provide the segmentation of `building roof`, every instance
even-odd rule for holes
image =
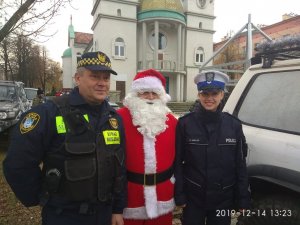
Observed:
[[[180,0],[142,0],[141,4],[140,11],[157,10],[163,10],[161,9],[175,11],[183,14],[184,11],[183,8],[182,4]]]
[[[180,0],[142,0],[140,7],[140,9],[138,15],[138,19],[139,21],[155,19],[160,18],[164,19],[180,21],[180,22],[185,24],[186,20],[182,4]]]
[[[80,44],[88,44],[92,41],[93,37],[93,34],[80,32],[75,32],[75,43]]]
[[[66,49],[63,53],[62,58],[67,58],[72,57],[72,52],[71,48]]]

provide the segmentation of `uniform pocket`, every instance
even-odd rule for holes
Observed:
[[[185,177],[185,182],[186,186],[185,188],[185,192],[190,199],[195,201],[199,201],[202,202],[205,198],[205,192],[203,186],[197,182],[194,181],[189,178]]]
[[[82,158],[78,159],[69,159],[65,161],[65,170],[66,178],[70,181],[76,181],[88,179],[94,176],[96,172],[96,162],[95,158]]]
[[[222,152],[222,163],[223,163],[225,167],[234,167],[236,163],[236,153],[237,149],[236,148],[236,144],[219,144],[219,146]]]
[[[187,165],[193,166],[197,168],[201,168],[205,167],[206,163],[206,152],[208,144],[206,143],[188,143],[187,146],[187,151],[185,151],[184,156],[185,161]]]
[[[82,158],[78,159],[67,159],[65,162],[65,175],[66,179],[65,186],[66,194],[67,198],[73,201],[84,201],[93,199],[97,192],[96,187],[96,181],[95,177],[96,171],[96,162],[95,158]]]
[[[75,154],[87,154],[95,152],[96,145],[94,144],[96,143],[65,143],[65,148],[68,153]]]

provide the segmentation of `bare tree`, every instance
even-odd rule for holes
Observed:
[[[22,0],[15,0],[8,2],[2,2],[1,10],[5,17],[10,17],[0,31],[0,42],[2,42],[4,38],[17,29],[21,30],[20,32],[25,36],[35,35],[36,36],[41,34],[44,30],[46,25],[50,23],[51,19],[58,14],[60,9],[64,7],[66,4],[70,4],[72,0],[26,0],[25,2]],[[16,9],[16,11],[10,16],[9,11],[12,9]]]

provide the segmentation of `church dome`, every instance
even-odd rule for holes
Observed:
[[[138,19],[139,21],[156,19],[158,18],[170,20],[175,20],[185,24],[186,23],[186,19],[184,14],[184,10],[182,5],[181,0],[142,0],[141,2],[139,11],[138,15]]]
[[[182,0],[142,0],[141,4],[140,11],[157,10],[169,10],[178,12],[183,14],[183,7],[181,1]]]
[[[62,58],[67,58],[72,57],[72,52],[71,48],[66,49],[63,53]]]

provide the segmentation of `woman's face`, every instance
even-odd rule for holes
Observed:
[[[212,112],[216,111],[224,96],[224,91],[220,90],[205,90],[199,93],[198,94],[199,99],[202,106],[208,111],[212,111]]]

